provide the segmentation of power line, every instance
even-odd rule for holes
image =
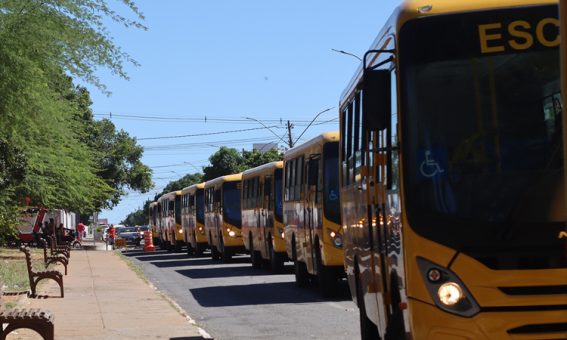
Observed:
[[[182,138],[191,137],[206,136],[222,134],[234,133],[250,131],[255,130],[260,130],[265,128],[263,127],[259,128],[253,128],[236,130],[222,131],[205,133],[195,134],[183,135],[171,136],[151,137],[141,138],[137,138],[137,140],[148,140],[165,139]],[[277,126],[271,126],[271,128],[277,128]]]
[[[119,114],[112,113],[104,114],[98,113],[100,114],[92,114],[96,117],[102,117],[117,118],[129,120],[140,120],[172,122],[178,122],[182,121],[210,123],[208,122],[225,123],[229,122],[236,123],[255,124],[248,119],[240,118],[217,118],[206,115],[199,117],[170,116],[154,115],[141,115]],[[278,119],[263,119],[264,122],[273,123],[279,123],[283,125],[285,123],[283,117]],[[301,123],[309,123],[309,120],[294,120],[294,122]]]

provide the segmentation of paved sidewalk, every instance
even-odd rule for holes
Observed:
[[[64,277],[65,298],[58,298],[59,286],[51,280],[45,280],[38,290],[39,295],[47,295],[47,298],[28,299],[30,307],[47,309],[53,312],[55,319],[55,339],[62,339],[185,339],[203,339],[198,328],[182,315],[152,287],[137,276],[116,253],[109,251],[99,251],[73,250],[70,259],[68,275]],[[28,339],[27,332],[22,331],[11,336],[7,339]]]

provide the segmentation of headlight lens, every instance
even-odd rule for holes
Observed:
[[[450,270],[427,260],[421,257],[417,257],[417,262],[424,279],[425,284],[432,298],[437,306],[444,311],[463,316],[469,317],[475,315],[480,311],[480,307],[474,299],[472,295],[457,275]]]
[[[284,229],[282,228],[278,228],[278,232],[282,239],[284,239],[285,238]]]
[[[230,237],[235,237],[236,235],[237,234],[233,231],[229,231],[228,233]]]
[[[439,299],[444,305],[449,306],[453,306],[459,302],[464,296],[463,292],[459,284],[452,282],[448,282],[443,284],[439,287],[437,292]]]
[[[181,235],[183,233],[183,229],[179,229],[178,231]]]
[[[336,248],[342,248],[343,244],[342,235],[334,231],[330,231],[329,235],[333,244]]]

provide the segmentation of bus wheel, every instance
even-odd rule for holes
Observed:
[[[336,292],[337,280],[333,268],[323,265],[322,260],[320,249],[318,243],[316,243],[316,259],[317,277],[319,289],[320,294],[324,297],[328,297],[332,296]]]
[[[359,310],[360,327],[361,335],[361,340],[381,339],[380,337],[377,326],[369,319],[366,313],[365,304],[363,295],[362,286],[358,269],[358,264],[355,263],[356,291],[357,303]]]
[[[386,328],[386,332],[385,339],[390,340],[405,339],[405,330],[403,318],[403,313],[399,307],[401,300],[398,284],[398,276],[395,271],[391,273],[391,309],[392,311],[388,319],[388,323]]]
[[[197,243],[196,238],[196,236],[194,236],[193,239],[195,246],[194,250],[195,256],[202,256],[202,255],[204,251],[205,246],[202,244]]]
[[[183,241],[176,240],[175,243],[175,247],[174,251],[176,252],[180,252],[182,251]]]
[[[295,279],[297,286],[302,287],[304,287],[308,285],[308,283],[309,279],[306,264],[297,260],[297,252],[296,248],[295,239],[293,239],[292,242],[292,253],[294,264]]]
[[[250,256],[252,267],[257,269],[261,268],[261,263],[262,261],[260,253],[254,250],[253,246],[253,242],[252,235],[250,235],[249,242],[249,248]]]
[[[232,257],[232,253],[231,249],[224,246],[224,243],[222,238],[221,236],[219,240],[220,242],[220,248],[222,255],[222,261],[223,263],[227,263],[231,262]]]
[[[268,245],[269,252],[270,256],[271,268],[274,273],[278,274],[283,272],[284,266],[284,259],[283,254],[275,252],[273,245],[270,238]]]

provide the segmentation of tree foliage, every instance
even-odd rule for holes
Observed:
[[[256,150],[239,152],[239,151],[233,148],[221,147],[218,151],[209,157],[210,165],[203,168],[204,176],[203,180],[207,181],[222,176],[237,173],[239,173],[247,169],[256,167],[269,162],[280,160],[282,159],[282,155],[275,149],[263,153]]]
[[[108,18],[125,26],[143,27],[140,22],[144,18],[131,0],[120,0],[135,18],[130,19],[116,12],[103,0],[5,0],[0,3],[0,99],[0,146],[5,152],[0,164],[0,234],[5,233],[14,222],[24,197],[30,197],[33,204],[53,208],[63,208],[80,212],[87,212],[115,204],[124,186],[143,190],[149,187],[149,170],[138,162],[142,151],[135,140],[106,126],[110,134],[100,136],[104,138],[111,135],[115,146],[106,150],[98,150],[99,145],[85,136],[97,136],[101,124],[88,117],[89,106],[88,91],[74,86],[70,77],[81,78],[108,93],[95,72],[101,67],[109,69],[113,74],[126,78],[124,63],[137,64],[130,56],[115,45],[104,24]],[[117,159],[106,168],[103,161],[107,152]]]
[[[203,182],[202,181],[203,175],[199,173],[192,174],[188,174],[177,180],[172,181],[166,185],[166,187],[159,193],[155,195],[153,201],[155,201],[164,194],[174,191],[181,190],[186,187]],[[144,204],[143,208],[137,210],[128,214],[124,221],[120,222],[123,224],[128,225],[143,225],[148,223],[149,219],[149,205],[153,200],[147,200]]]

